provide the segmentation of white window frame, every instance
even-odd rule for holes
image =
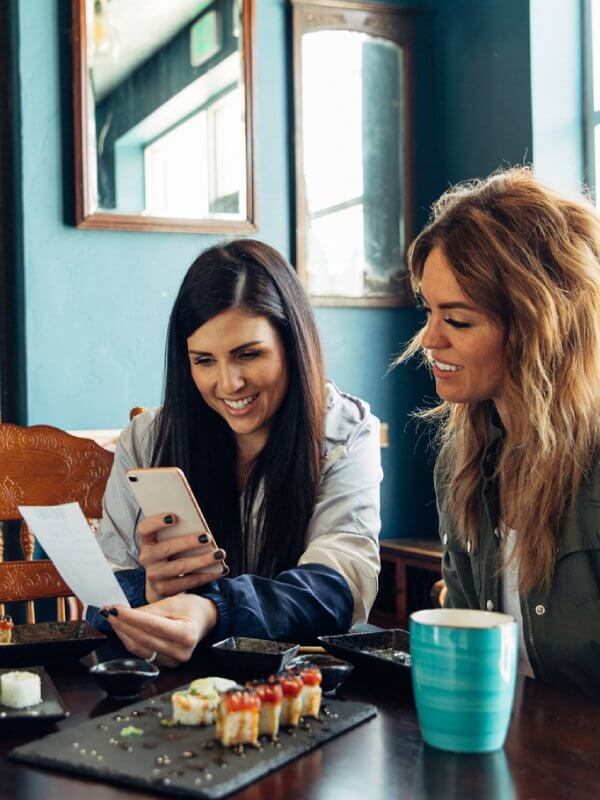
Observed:
[[[594,109],[594,55],[600,63],[600,52],[594,54],[592,29],[592,0],[582,0],[582,44],[583,66],[583,118],[585,164],[585,181],[596,203],[600,202],[600,186],[597,186],[597,163],[600,167],[600,140],[599,143],[599,152],[596,151],[596,129],[600,130],[600,108]],[[599,14],[598,19],[600,24],[600,1],[596,0],[599,4]],[[600,87],[596,90],[600,93]]]

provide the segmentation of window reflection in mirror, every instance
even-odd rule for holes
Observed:
[[[135,219],[164,221],[160,229],[170,229],[168,221],[204,221],[203,230],[253,230],[253,192],[251,170],[251,113],[247,81],[250,74],[251,1],[240,0],[73,0],[74,14],[79,16],[80,33],[85,41],[79,43],[80,73],[86,75],[82,132],[83,193],[77,220],[89,226],[95,216],[102,221],[101,227],[110,227],[110,217],[131,223],[120,226],[136,228]]]

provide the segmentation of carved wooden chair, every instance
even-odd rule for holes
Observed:
[[[52,505],[78,501],[85,516],[90,519],[99,519],[102,513],[101,503],[105,487],[113,462],[113,454],[89,439],[75,437],[57,428],[44,425],[25,427],[0,422],[0,521],[22,520],[17,505]],[[35,622],[34,600],[45,598],[57,598],[57,620],[66,620],[65,599],[73,594],[50,560],[33,559],[35,540],[26,523],[22,521],[19,538],[24,561],[4,561],[4,534],[0,523],[0,613],[4,613],[4,602],[26,601],[26,622]],[[77,617],[81,609],[79,604],[69,602],[70,616]]]

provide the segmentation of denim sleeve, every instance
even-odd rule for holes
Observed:
[[[119,584],[123,590],[131,606],[135,608],[146,604],[145,589],[145,571],[143,567],[134,569],[120,570],[115,572],[114,574]],[[86,621],[93,627],[103,632],[108,632],[112,631],[110,624],[101,616],[98,607],[88,606],[86,613]]]
[[[218,612],[218,621],[210,636],[210,643],[232,636],[244,636],[273,640],[300,642],[313,640],[316,636],[346,632],[351,626],[354,604],[352,593],[345,579],[336,571],[322,564],[308,564],[285,571],[274,579],[269,579],[247,574],[232,579],[224,578],[212,582],[201,595],[215,602]]]

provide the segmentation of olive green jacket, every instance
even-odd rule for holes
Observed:
[[[554,576],[550,590],[536,590],[520,599],[523,619],[523,632],[528,656],[536,677],[550,683],[600,696],[600,459],[596,464],[588,481],[581,488],[573,512],[565,521],[559,533]],[[493,476],[500,440],[499,431],[492,436],[481,465],[481,511],[476,552],[472,555],[459,540],[446,507],[447,483],[439,458],[434,471],[443,554],[443,575],[448,590],[445,605],[449,607],[502,610],[502,577],[498,575],[499,551],[500,540],[498,535],[499,513],[497,489]]]

